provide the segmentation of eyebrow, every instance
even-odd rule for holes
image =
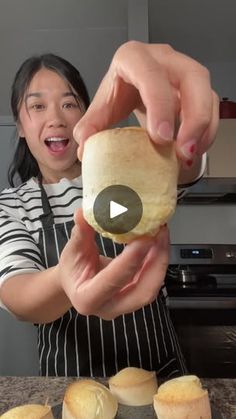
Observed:
[[[34,92],[26,94],[25,99],[25,101],[31,97],[36,97],[38,98],[43,96],[43,94],[39,92]],[[64,93],[63,92],[62,97],[71,97],[71,96],[75,98],[77,100],[79,100],[79,96],[73,92],[71,91],[69,91]]]

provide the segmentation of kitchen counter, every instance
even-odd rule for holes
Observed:
[[[65,390],[68,384],[74,380],[73,378],[57,377],[0,377],[0,414],[13,407],[18,405],[30,403],[38,403],[45,404],[46,402],[52,406],[56,406],[62,402]],[[236,379],[215,379],[201,379],[203,385],[207,387],[209,391],[212,406],[222,415],[222,419],[236,419]],[[104,380],[99,381],[104,382]]]

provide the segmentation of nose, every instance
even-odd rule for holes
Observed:
[[[66,125],[66,123],[64,115],[62,111],[59,107],[54,105],[55,106],[51,106],[47,113],[47,123],[48,127],[65,127]]]

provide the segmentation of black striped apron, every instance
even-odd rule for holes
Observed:
[[[185,363],[169,316],[169,312],[165,302],[164,289],[162,289],[157,299],[152,303],[130,314],[122,315],[112,321],[105,321],[95,316],[81,316],[73,307],[61,317],[52,323],[38,325],[38,343],[40,366],[40,375],[47,376],[78,376],[107,377],[113,375],[119,370],[128,366],[134,366],[156,371],[161,375],[169,377],[186,373]],[[59,224],[54,223],[53,214],[44,188],[40,184],[42,196],[43,215],[41,220],[42,226],[39,237],[39,246],[46,269],[56,265],[62,250],[69,239],[74,222],[71,221]],[[96,239],[101,254],[107,256],[114,257],[122,251],[123,247],[97,234]]]

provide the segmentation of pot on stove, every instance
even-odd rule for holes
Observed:
[[[180,282],[184,284],[190,283],[194,283],[197,282],[198,279],[196,274],[192,271],[189,269],[180,269],[178,273],[178,282]]]

